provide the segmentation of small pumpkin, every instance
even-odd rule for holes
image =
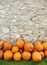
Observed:
[[[5,41],[1,40],[0,43],[0,48],[3,48]]]
[[[36,51],[32,53],[32,58],[34,62],[40,62],[42,59],[41,54],[38,52]]]
[[[34,47],[32,43],[30,42],[26,42],[24,45],[24,50],[30,52],[32,52],[34,49]]]
[[[12,47],[12,43],[9,41],[8,41],[4,43],[4,49],[2,50],[10,50]]]
[[[11,60],[13,58],[13,54],[10,50],[6,50],[4,53],[4,59],[7,60]]]
[[[16,52],[16,54],[15,52],[13,57],[15,61],[20,61],[21,59],[21,53],[20,52]]]
[[[16,41],[16,45],[20,48],[23,48],[24,46],[24,41],[21,39]]]
[[[47,50],[47,42],[43,42],[45,43],[42,43],[43,49],[46,50]]]
[[[42,51],[38,53],[42,54],[41,55],[43,59],[44,57],[44,52]]]
[[[26,60],[30,60],[31,56],[31,53],[26,51],[25,50],[22,54],[22,58]]]
[[[13,54],[14,53],[19,51],[19,48],[17,46],[13,46],[12,49]]]
[[[37,41],[35,44],[35,49],[38,51],[42,51],[43,49],[43,45],[42,47],[41,41]]]
[[[47,57],[47,50],[45,51],[44,52],[45,57]]]

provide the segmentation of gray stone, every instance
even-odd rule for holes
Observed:
[[[14,42],[18,39],[25,39],[23,40],[28,41],[35,42],[36,40],[47,41],[47,0],[0,0],[0,39],[7,40],[11,40],[9,41]]]

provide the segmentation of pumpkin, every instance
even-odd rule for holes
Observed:
[[[0,50],[0,59],[4,58],[3,57],[3,52],[4,51]]]
[[[47,50],[45,51],[44,52],[45,57],[47,57]]]
[[[23,48],[24,46],[24,41],[22,40],[18,40],[17,39],[16,44],[19,48]]]
[[[24,50],[30,52],[32,52],[34,49],[34,47],[32,43],[30,42],[26,42],[24,45]]]
[[[37,52],[33,52],[32,54],[32,58],[34,62],[39,62],[43,59],[42,58],[40,53],[36,51]]]
[[[31,56],[31,53],[26,51],[25,50],[22,54],[22,58],[26,60],[30,60]]]
[[[47,42],[43,43],[42,42],[43,49],[46,50],[47,50]]]
[[[20,61],[21,59],[21,53],[20,52],[16,52],[15,54],[14,52],[14,57],[13,57],[15,61]]]
[[[38,51],[42,51],[43,49],[43,47],[40,41],[37,41],[35,44],[35,49]]]
[[[19,51],[19,48],[17,46],[13,46],[12,49],[13,54],[14,53]]]
[[[12,47],[12,43],[9,41],[8,41],[4,43],[4,49],[2,50],[10,50]]]
[[[7,60],[11,60],[13,58],[13,54],[10,50],[6,50],[4,53],[4,59]]]
[[[0,48],[3,48],[3,46],[5,42],[6,41],[1,40],[0,43]]]
[[[38,53],[42,54],[41,55],[43,59],[44,57],[44,52],[42,51]]]

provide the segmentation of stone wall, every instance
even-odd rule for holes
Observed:
[[[18,39],[22,39],[21,38],[25,40],[26,41],[32,41],[33,42],[37,40],[46,41],[47,41],[47,0],[0,0],[0,39],[7,40],[9,40],[13,42],[14,41]]]

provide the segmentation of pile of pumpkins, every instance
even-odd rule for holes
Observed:
[[[34,44],[34,45],[30,42],[25,42],[24,40],[20,39],[21,40],[17,40],[15,43],[15,45],[11,45],[13,44],[9,41],[5,41],[1,40],[0,43],[0,59],[5,58],[3,59],[8,61],[14,59],[16,61],[20,61],[22,59],[27,60],[27,61],[32,59],[34,62],[39,62],[45,57],[47,57],[47,42],[36,41]]]

